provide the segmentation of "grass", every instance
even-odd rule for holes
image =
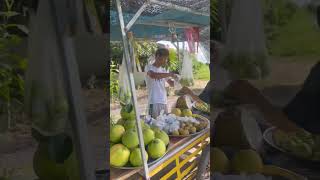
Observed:
[[[279,29],[279,35],[276,39],[271,42],[271,54],[274,56],[320,56],[320,32],[311,13],[304,9],[299,9],[294,16],[287,25],[284,26]]]
[[[210,80],[210,71],[208,65],[201,65],[197,71],[195,71],[197,72],[192,75],[194,75],[194,79],[197,80]]]

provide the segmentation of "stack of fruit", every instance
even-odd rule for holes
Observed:
[[[176,108],[173,108],[171,114],[162,114],[158,116],[156,120],[152,120],[150,124],[153,126],[155,126],[164,131],[170,135],[175,136],[183,136],[195,134],[197,132],[199,132],[208,127],[209,122],[206,120],[199,118],[196,117],[200,115],[185,116],[181,117],[182,116],[177,116],[180,114],[180,110]]]
[[[196,102],[194,106],[195,108],[196,109],[202,112],[209,114],[210,112],[210,105],[206,104],[208,103],[200,102]]]
[[[285,169],[272,165],[265,165],[262,159],[259,154],[255,151],[251,149],[241,149],[237,151],[233,151],[233,155],[228,153],[229,157],[218,147],[215,147],[210,149],[210,168],[214,179],[221,180],[227,180],[227,179],[231,180],[240,179],[247,180],[280,179],[305,179],[305,178],[295,173]]]
[[[260,156],[257,152],[250,149],[241,150],[235,154],[230,163],[230,161],[224,152],[220,149],[215,147],[210,152],[210,163],[211,169],[213,173],[230,174],[259,174],[263,172],[263,166],[264,168],[263,162]]]
[[[193,107],[192,106],[191,100],[189,96],[184,95],[182,96],[181,96],[177,99],[176,104],[176,108],[180,109],[181,111],[185,110],[189,110]]]
[[[115,167],[139,167],[143,165],[143,162],[139,145],[139,140],[138,135],[135,118],[128,114],[135,114],[130,112],[130,108],[126,107],[121,114],[121,118],[116,125],[112,126],[110,130],[110,140],[111,144],[110,155],[110,164]],[[155,128],[151,129],[142,119],[141,121],[141,125],[143,129],[143,137],[146,148],[145,152],[146,156],[149,161],[155,160],[161,157],[166,153],[169,142],[169,136],[164,132],[160,130]]]
[[[177,120],[180,121],[181,121],[180,126],[179,128],[171,132],[171,135],[177,136],[181,135],[183,136],[196,133],[197,132],[201,131],[207,127],[208,126],[208,122],[204,120],[198,119],[195,121],[191,119],[195,119],[191,117],[193,117],[194,116],[190,108],[191,108],[191,106],[188,98],[186,97],[188,96],[180,96],[177,100],[176,104],[176,108],[174,108],[171,110],[171,114],[173,114],[177,116]],[[185,117],[186,118],[181,118],[181,117]]]
[[[179,129],[172,132],[172,135],[177,136],[181,135],[182,136],[196,134],[194,133],[199,132],[206,128],[208,125],[208,123],[209,122],[200,120],[199,123],[185,122],[181,123]]]
[[[277,129],[274,133],[273,136],[274,141],[277,145],[285,150],[290,153],[298,157],[302,158],[316,161],[320,161],[320,137],[318,136],[312,135],[311,133],[304,131],[299,132],[294,134],[288,134],[282,131]]]

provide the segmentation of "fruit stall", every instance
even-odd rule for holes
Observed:
[[[121,117],[116,124],[112,124],[110,128],[110,179],[171,179],[175,178],[179,179],[186,178],[192,179],[196,173],[197,161],[202,151],[210,142],[209,134],[210,124],[208,118],[209,106],[207,105],[196,103],[191,104],[188,97],[183,95],[177,100],[175,107],[170,110],[171,112],[167,114],[163,113],[155,119],[148,115],[142,116],[138,108],[138,104],[135,89],[135,79],[133,71],[131,67],[134,62],[133,48],[130,43],[130,40],[134,35],[136,39],[151,40],[170,40],[177,43],[177,49],[179,46],[179,41],[187,41],[186,37],[181,35],[187,28],[200,29],[209,26],[209,14],[169,2],[164,2],[155,0],[143,1],[142,6],[138,8],[137,12],[133,14],[128,13],[130,5],[126,7],[122,5],[120,0],[116,0],[113,5],[116,11],[111,8],[111,40],[116,41],[122,40],[124,53],[124,61],[129,90],[126,103],[121,103]],[[161,10],[152,16],[150,14],[150,5],[162,6]],[[195,3],[204,5],[210,2],[205,0]],[[112,19],[112,14],[116,17]]]

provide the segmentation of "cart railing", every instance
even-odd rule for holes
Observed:
[[[209,130],[208,130],[201,134],[200,134],[192,139],[196,139],[190,143],[186,143],[176,148],[170,152],[169,152],[167,156],[169,157],[153,165],[149,168],[150,170],[149,177],[152,177],[156,175],[162,174],[161,171],[165,170],[170,164],[175,163],[175,167],[168,172],[164,173],[161,178],[160,176],[159,178],[160,180],[164,180],[168,179],[174,175],[175,173],[176,175],[176,179],[192,179],[195,177],[196,173],[190,173],[197,168],[197,163],[196,158],[206,146],[210,143]],[[188,167],[184,169],[183,168],[190,160],[192,164],[188,164]],[[188,152],[193,149],[193,152]],[[142,172],[139,173],[142,174]]]

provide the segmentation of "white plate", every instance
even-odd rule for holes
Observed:
[[[291,153],[280,147],[274,142],[273,135],[274,131],[278,128],[274,127],[270,127],[272,128],[268,128],[263,134],[263,137],[266,142],[271,146],[276,149],[284,153],[301,160],[306,161],[312,162],[319,163],[320,161],[309,159],[303,158]]]
[[[287,151],[276,145],[276,144],[273,139],[273,135],[274,131],[278,128],[274,127],[270,127],[272,128],[268,128],[263,134],[263,137],[264,139],[269,145],[278,150],[285,153],[289,153]]]

